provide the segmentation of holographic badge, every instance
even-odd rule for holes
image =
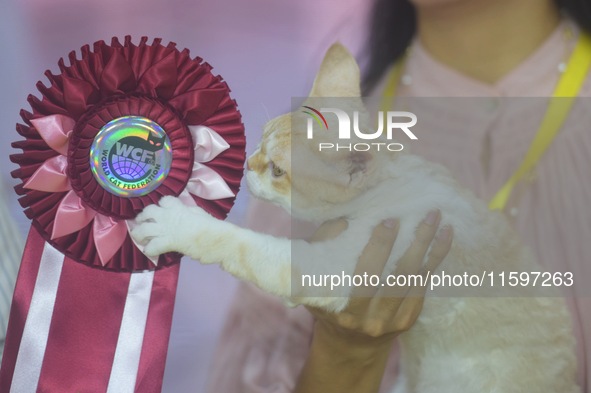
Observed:
[[[172,153],[170,141],[164,130],[156,123],[148,118],[137,116],[123,116],[115,119],[106,124],[99,132],[95,138],[90,151],[90,164],[92,172],[98,183],[107,191],[118,196],[130,198],[146,195],[157,188],[165,179],[170,169],[172,158]]]

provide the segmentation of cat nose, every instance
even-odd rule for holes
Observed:
[[[250,171],[251,169],[250,163],[250,159],[247,159],[246,164],[246,169]]]

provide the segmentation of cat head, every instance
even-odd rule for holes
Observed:
[[[159,138],[155,135],[154,136],[151,132],[148,134],[147,141],[148,143],[147,150],[153,151],[157,151],[163,149],[166,137],[166,136]]]
[[[344,101],[347,108],[340,108],[350,113],[358,110],[360,127],[372,128],[367,111],[361,98],[360,85],[360,70],[353,56],[341,45],[336,43],[327,51],[308,98],[298,110],[277,117],[266,124],[261,142],[254,153],[248,158],[246,178],[249,188],[255,196],[282,206],[295,217],[316,221],[322,221],[342,215],[339,208],[379,182],[382,163],[382,154],[365,151],[350,151],[346,149],[319,150],[319,143],[338,143],[338,116],[327,116],[323,119],[327,122],[326,129],[315,132],[313,140],[307,138],[307,125],[311,115],[306,113],[305,108],[314,106],[319,98],[336,97],[347,97]],[[353,137],[348,143],[361,142]]]

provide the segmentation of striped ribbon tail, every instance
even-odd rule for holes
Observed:
[[[29,233],[18,277],[10,313],[5,351],[0,372],[0,392],[11,393],[60,392],[156,393],[161,391],[179,269],[179,264],[157,270],[130,273],[114,272],[93,268],[70,259],[44,240],[34,225]]]

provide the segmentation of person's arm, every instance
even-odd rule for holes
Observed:
[[[313,337],[309,356],[300,375],[295,392],[301,393],[324,392],[322,393],[343,392],[354,393],[358,392],[369,393],[378,391],[392,344],[393,339],[371,340],[354,340],[346,335],[334,334],[334,329],[320,323],[315,323]]]
[[[395,295],[382,288],[360,288],[353,295],[348,307],[338,315],[309,307],[316,319],[310,352],[299,378],[294,393],[373,393],[378,391],[394,339],[412,326],[418,317],[422,308],[426,287],[398,287]],[[431,213],[417,228],[415,240],[398,262],[394,274],[425,274],[436,269],[450,250],[452,239],[452,230],[449,226],[438,231],[440,216],[439,211]],[[365,273],[381,275],[396,238],[398,226],[395,221],[388,220],[375,229],[369,242],[362,253],[355,274]],[[347,224],[340,221],[320,228],[313,240],[320,240],[332,237],[341,232]],[[432,242],[431,250],[424,265],[423,260]]]

